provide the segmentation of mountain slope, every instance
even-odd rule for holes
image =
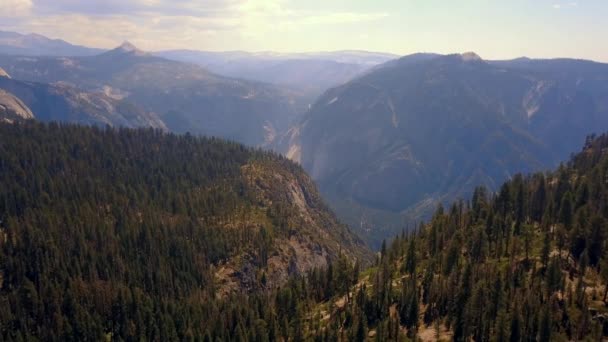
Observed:
[[[221,140],[165,134],[157,130],[103,129],[31,122],[26,124],[0,125],[0,260],[0,335],[5,339],[35,337],[39,339],[97,340],[111,336],[169,340],[195,335],[200,337],[215,326],[218,311],[230,297],[234,305],[243,305],[240,293],[262,294],[286,283],[288,276],[297,276],[341,258],[369,260],[370,252],[345,226],[339,223],[323,203],[311,180],[300,167],[282,157]]]
[[[59,39],[51,39],[38,34],[22,34],[14,32],[0,31],[0,54],[27,56],[88,56],[97,54],[103,51],[102,49],[97,49],[74,45]]]
[[[608,122],[608,64],[598,63],[590,61],[566,59],[542,60],[534,60],[522,58],[511,61],[493,62],[489,63],[521,74],[534,80],[535,84],[528,92],[522,102],[529,116],[528,129],[537,137],[556,150],[563,157],[575,150],[576,146],[587,134],[600,132],[607,128]]]
[[[0,90],[11,93],[18,98],[29,110],[28,118],[34,118],[40,121],[55,121],[68,122],[92,125],[102,125],[132,127],[151,127],[166,130],[166,126],[156,114],[146,111],[124,100],[115,99],[102,93],[86,92],[63,83],[47,84],[20,81],[0,76]]]
[[[586,135],[596,130],[608,128],[608,106],[604,103],[608,97],[608,73],[605,65],[595,63],[591,67],[594,72],[566,74],[533,66],[531,70],[483,61],[473,53],[461,55],[413,55],[381,65],[366,75],[326,92],[296,126],[279,143],[279,149],[303,165],[332,199],[335,206],[343,208],[342,216],[350,225],[358,226],[372,215],[392,217],[393,227],[400,230],[403,226],[402,213],[417,217],[435,207],[437,202],[445,202],[458,197],[470,195],[475,185],[482,184],[492,189],[518,171],[526,172],[550,167],[573,151]],[[377,233],[386,223],[382,218],[371,223],[367,235],[375,238],[376,243],[391,235],[390,231]]]
[[[607,184],[605,180],[608,169],[608,134],[597,137],[588,137],[582,151],[554,172],[523,176],[519,174],[501,186],[498,194],[493,195],[483,188],[477,188],[470,202],[455,202],[446,210],[440,206],[429,221],[412,234],[397,236],[389,246],[384,245],[375,267],[364,272],[353,285],[329,299],[323,300],[310,295],[300,302],[309,309],[304,315],[311,318],[302,329],[305,338],[322,340],[340,338],[348,340],[399,340],[510,341],[533,340],[538,341],[605,340],[608,335],[607,309],[608,291],[608,258],[606,252],[606,242],[608,238]],[[326,287],[322,281],[312,283],[307,293],[322,293]]]
[[[126,99],[148,110],[159,114],[170,130],[177,132],[187,132],[224,137],[252,145],[260,145],[273,138],[280,131],[304,108],[304,103],[298,103],[298,94],[269,85],[227,78],[215,75],[195,65],[167,60],[141,51],[128,42],[115,49],[92,57],[20,57],[0,56],[0,65],[16,79],[48,83],[66,82],[88,91],[104,92],[113,97]]]

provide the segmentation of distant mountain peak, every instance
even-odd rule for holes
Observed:
[[[462,53],[461,56],[462,60],[466,62],[477,61],[483,61],[483,60],[479,55],[474,52],[464,52],[466,53]]]
[[[125,41],[117,48],[126,52],[128,52],[137,51],[138,49],[137,47],[128,41]]]
[[[118,47],[110,51],[110,52],[123,54],[127,54],[139,56],[147,55],[147,53],[142,50],[138,49],[136,46],[131,43],[127,41],[125,41]]]
[[[11,78],[10,76],[4,69],[0,68],[0,77],[5,77],[10,79]]]

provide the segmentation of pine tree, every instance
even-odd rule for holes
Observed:
[[[546,269],[548,265],[551,249],[551,245],[550,234],[546,231],[543,237],[543,244],[541,252],[541,261],[544,269],[545,268]]]
[[[519,309],[516,304],[516,306],[512,315],[511,319],[510,332],[510,336],[509,341],[512,342],[518,342],[522,341],[522,319],[520,315]]]
[[[362,312],[359,312],[357,320],[356,331],[354,337],[354,341],[358,342],[362,342],[366,341],[367,337],[367,330],[366,319]]]
[[[573,209],[572,196],[570,192],[567,192],[564,196],[560,206],[559,219],[566,229],[568,230],[571,228],[573,219]]]
[[[404,271],[411,276],[415,274],[416,268],[416,251],[415,238],[410,238],[406,256],[406,260],[404,266]]]
[[[509,333],[508,320],[506,311],[501,310],[498,315],[496,321],[495,331],[493,340],[496,342],[505,342],[509,341]]]
[[[538,186],[535,191],[530,205],[531,207],[531,213],[532,219],[540,223],[543,219],[547,199],[546,188],[546,183],[544,175],[542,173],[538,175]]]
[[[549,306],[545,305],[542,311],[540,322],[539,332],[539,336],[538,341],[543,342],[547,342],[551,341],[552,330],[551,313]]]

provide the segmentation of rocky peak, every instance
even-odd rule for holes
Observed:
[[[127,41],[125,41],[118,47],[110,51],[109,52],[109,53],[116,54],[125,54],[139,56],[143,56],[148,54],[142,50],[138,49],[136,46],[131,43]]]
[[[12,94],[0,88],[0,122],[13,122],[15,121],[33,119],[34,115],[30,109],[18,98]]]
[[[483,61],[483,60],[480,56],[473,52],[466,52],[461,54],[461,57],[464,62],[479,61]]]
[[[11,78],[10,76],[4,69],[0,68],[0,77],[5,77],[10,79]]]

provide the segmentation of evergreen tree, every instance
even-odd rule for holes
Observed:
[[[407,250],[406,259],[405,266],[404,264],[405,269],[404,271],[408,273],[410,276],[414,275],[414,274],[416,270],[416,251],[415,238],[410,238],[410,239]]]
[[[547,304],[542,311],[540,322],[539,332],[539,336],[538,340],[542,342],[546,342],[551,341],[552,329],[551,316],[551,312]]]

